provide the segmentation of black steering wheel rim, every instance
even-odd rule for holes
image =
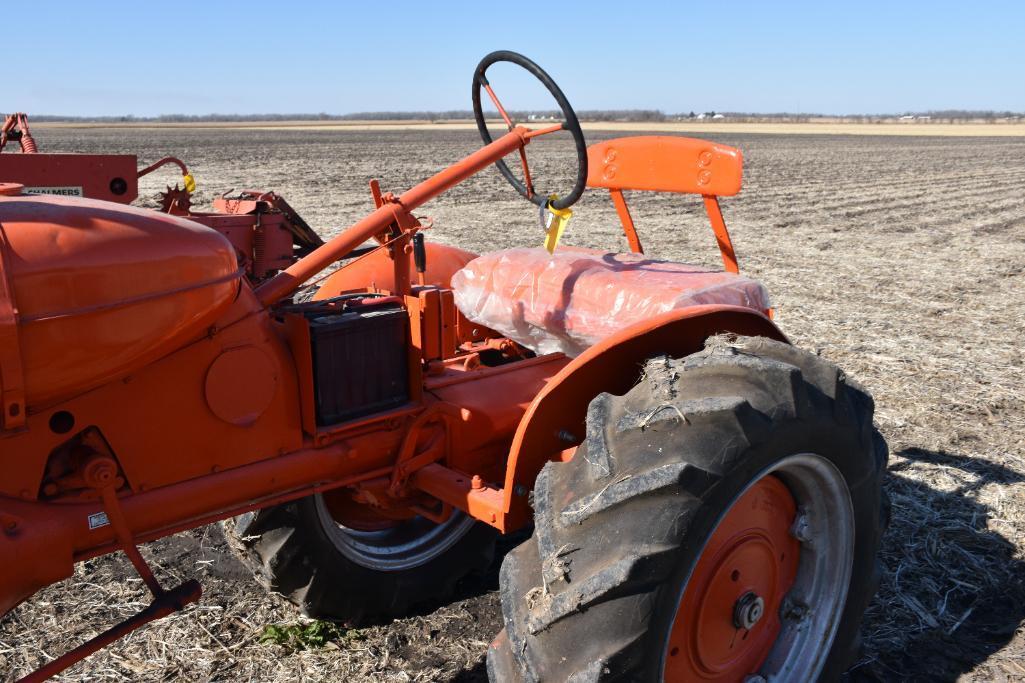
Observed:
[[[472,92],[472,99],[474,114],[479,132],[485,145],[494,141],[487,127],[483,112],[481,97],[481,86],[489,84],[485,74],[488,67],[499,61],[510,62],[526,70],[543,84],[559,105],[564,117],[563,129],[570,132],[574,140],[578,163],[577,175],[574,186],[568,194],[550,202],[552,209],[565,209],[575,203],[581,196],[585,188],[588,169],[587,164],[587,149],[582,130],[576,115],[563,92],[549,75],[539,66],[527,57],[512,51],[501,50],[490,53],[481,60],[474,73]],[[547,194],[537,192],[530,197],[526,185],[513,175],[505,161],[500,159],[494,163],[503,176],[520,194],[538,206],[543,206],[549,203]]]

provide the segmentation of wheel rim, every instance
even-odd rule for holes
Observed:
[[[331,514],[321,495],[316,495],[315,499],[318,516],[324,529],[339,552],[354,563],[372,570],[394,572],[417,568],[433,560],[451,548],[470,531],[477,521],[456,510],[445,522],[438,524],[420,516],[398,521],[379,529],[361,528],[352,528],[338,522]]]
[[[819,677],[840,622],[850,580],[854,540],[853,510],[848,489],[840,472],[826,459],[816,454],[799,454],[783,459],[758,475],[726,510],[705,543],[682,592],[664,652],[664,680],[670,681],[810,681]]]

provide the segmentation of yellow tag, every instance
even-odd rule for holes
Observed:
[[[568,208],[564,209],[555,209],[549,204],[547,209],[551,216],[546,232],[544,243],[545,249],[552,255],[564,231],[566,226],[573,214],[572,210]],[[557,195],[552,194],[549,198],[550,201],[557,199]]]
[[[190,174],[183,175],[184,187],[185,191],[191,194],[196,191],[196,183],[194,177]]]

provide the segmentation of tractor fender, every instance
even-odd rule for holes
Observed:
[[[535,479],[545,463],[583,440],[585,417],[590,401],[600,393],[624,394],[637,382],[644,360],[659,354],[679,357],[701,350],[706,339],[720,333],[765,337],[787,343],[787,338],[767,316],[749,308],[725,305],[700,305],[670,311],[626,327],[589,348],[570,362],[545,385],[532,401],[519,423],[509,452],[504,489],[506,512],[511,511],[515,498],[533,489]]]

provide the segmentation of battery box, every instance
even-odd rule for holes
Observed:
[[[348,307],[342,313],[326,315],[313,313],[307,315],[312,350],[317,426],[331,425],[399,406],[410,400],[408,367],[409,321],[407,312],[397,303]]]

